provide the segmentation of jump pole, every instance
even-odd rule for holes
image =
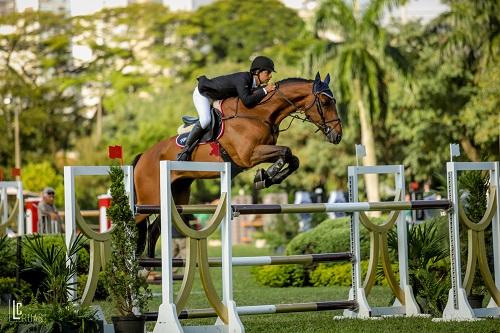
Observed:
[[[22,181],[18,180],[16,181],[0,181],[0,231],[4,228],[6,233],[6,228],[16,220],[17,220],[17,228],[16,232],[17,236],[21,236],[25,235],[25,228],[24,201]],[[8,198],[7,189],[9,188],[15,188],[17,192],[16,195],[16,201],[10,215],[9,212]]]

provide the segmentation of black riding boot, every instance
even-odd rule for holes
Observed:
[[[199,140],[205,131],[201,126],[199,121],[197,121],[194,125],[186,140],[186,142],[184,147],[181,152],[177,155],[177,160],[180,161],[188,161],[191,159],[191,155]]]

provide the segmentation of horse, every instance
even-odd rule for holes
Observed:
[[[275,83],[276,89],[268,94],[257,106],[249,109],[242,104],[237,97],[226,99],[223,103],[224,134],[215,142],[220,148],[220,154],[214,153],[213,145],[198,145],[192,153],[192,160],[206,162],[231,161],[232,178],[239,173],[262,163],[273,163],[269,168],[258,170],[254,180],[256,188],[260,189],[280,183],[299,167],[299,159],[294,155],[289,147],[277,145],[281,122],[288,117],[294,117],[314,124],[325,136],[330,143],[338,144],[342,137],[342,123],[337,112],[336,100],[329,86],[330,77],[328,73],[323,82],[318,72],[314,80],[291,78]],[[159,163],[162,160],[175,160],[181,148],[176,144],[176,137],[174,136],[157,143],[134,159],[134,181],[136,205],[160,205]],[[194,172],[181,171],[172,173],[172,193],[175,203],[180,205],[189,203],[191,183],[196,179],[207,179],[219,177],[219,173],[209,172]],[[144,250],[146,229],[144,221],[149,215],[137,214],[135,218],[140,234],[139,255]],[[154,256],[154,245],[159,234],[159,219],[151,224],[155,231],[150,231],[149,256]]]

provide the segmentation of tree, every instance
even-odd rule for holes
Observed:
[[[4,27],[0,40],[0,74],[3,79],[0,83],[0,115],[4,118],[0,122],[0,130],[7,135],[8,140],[1,140],[5,143],[0,144],[0,154],[3,163],[12,164],[12,153],[13,131],[8,127],[12,124],[15,113],[19,113],[20,123],[20,138],[23,160],[32,160],[34,156],[53,156],[59,150],[68,150],[72,138],[86,132],[86,118],[79,112],[78,99],[79,84],[72,70],[72,64],[70,55],[71,27],[68,20],[60,16],[42,12],[27,12],[0,17],[0,26]],[[80,126],[73,126],[76,122]],[[34,154],[26,154],[27,151]]]
[[[369,2],[362,11],[357,0],[350,5],[343,0],[323,0],[317,10],[315,19],[317,32],[333,32],[339,35],[339,41],[333,44],[334,50],[330,53],[334,60],[334,67],[340,92],[340,100],[349,104],[349,108],[358,112],[361,135],[361,142],[366,148],[367,155],[363,162],[366,165],[377,165],[376,147],[377,133],[382,133],[384,129],[384,122],[387,112],[388,87],[387,83],[388,77],[387,72],[388,68],[396,68],[391,64],[398,64],[401,59],[399,53],[388,42],[387,33],[379,22],[384,9],[391,1],[377,0]],[[378,175],[365,175],[365,179],[368,201],[379,201]]]
[[[498,109],[500,102],[498,91],[498,73],[499,69],[498,48],[499,17],[498,8],[494,9],[494,2],[457,1],[449,1],[450,9],[428,25],[423,27],[414,24],[401,27],[394,42],[402,49],[406,49],[413,66],[410,82],[396,79],[391,88],[391,113],[388,124],[392,128],[394,137],[398,138],[398,147],[417,179],[424,180],[437,170],[443,170],[443,166],[449,155],[448,146],[449,142],[460,142],[465,156],[470,160],[498,159],[499,140],[498,131],[500,124]]]
[[[192,20],[197,23],[200,30],[197,37],[207,42],[199,46],[209,48],[208,57],[215,61],[227,59],[238,62],[247,62],[251,56],[273,46],[286,45],[291,41],[295,41],[305,28],[305,25],[295,11],[285,6],[279,1],[275,0],[265,1],[252,1],[224,0],[199,8]]]

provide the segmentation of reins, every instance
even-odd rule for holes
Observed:
[[[279,88],[279,84],[277,82],[275,90],[266,96],[258,105],[262,105],[268,102],[277,94],[289,104],[296,109],[287,116],[293,118],[285,129],[279,129],[279,125],[276,125],[267,120],[255,116],[247,115],[238,115],[238,108],[240,100],[241,99],[237,98],[235,112],[233,115],[221,118],[223,121],[235,118],[243,118],[256,120],[265,123],[271,130],[271,134],[279,133],[288,130],[291,126],[292,122],[296,119],[306,122],[313,123],[317,128],[316,132],[320,130],[327,134],[331,129],[326,125],[333,122],[341,122],[340,118],[334,119],[327,121],[325,119],[323,107],[319,98],[319,95],[324,95],[329,97],[333,102],[335,99],[324,91],[314,92],[313,93],[315,97],[312,103],[306,107],[300,107],[293,101],[286,96]],[[315,104],[321,118],[322,124],[317,124],[312,121],[309,116],[305,115],[305,112],[312,108]],[[299,116],[304,113],[303,117]]]

